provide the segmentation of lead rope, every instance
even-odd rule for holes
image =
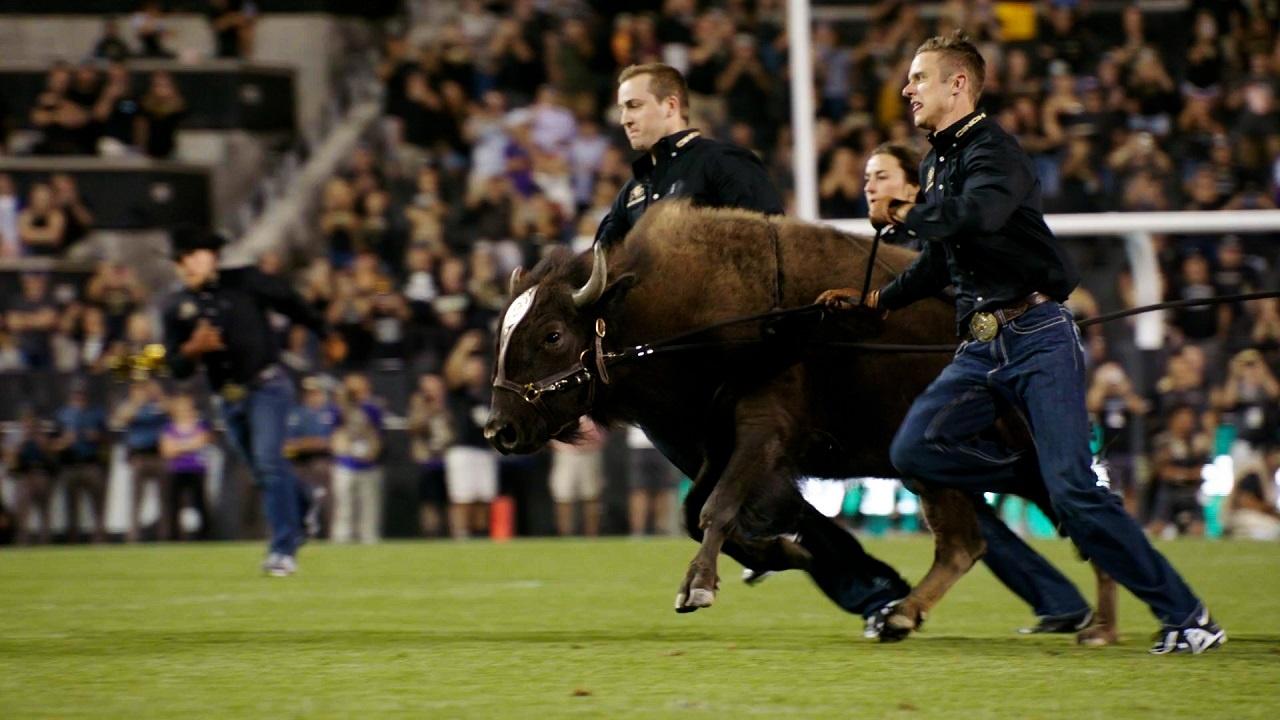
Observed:
[[[873,273],[874,265],[882,235],[883,228],[876,228],[868,260],[861,294],[859,304],[865,306],[867,297],[870,291],[870,286]]]

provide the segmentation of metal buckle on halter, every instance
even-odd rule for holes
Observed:
[[[533,403],[538,400],[543,391],[542,389],[530,383],[525,386],[522,396],[527,402]]]
[[[997,318],[993,313],[987,312],[977,312],[971,317],[969,330],[973,338],[981,342],[989,342],[997,336],[1000,324]]]

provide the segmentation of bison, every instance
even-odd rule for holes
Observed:
[[[911,402],[946,365],[947,354],[915,352],[884,354],[849,347],[850,341],[875,336],[876,343],[918,345],[954,342],[954,304],[942,297],[914,304],[881,326],[862,315],[821,319],[817,313],[770,313],[778,309],[803,308],[828,288],[861,285],[873,241],[825,227],[742,210],[697,208],[684,201],[666,201],[649,210],[622,243],[575,256],[565,251],[549,256],[527,274],[512,273],[510,302],[501,319],[497,341],[492,409],[485,436],[502,453],[530,453],[554,438],[569,439],[583,413],[603,424],[631,423],[642,428],[666,457],[695,481],[684,505],[687,532],[701,543],[677,591],[676,611],[687,612],[712,605],[718,588],[717,559],[721,550],[754,570],[804,569],[833,603],[864,616],[892,600],[907,597],[891,610],[882,639],[903,638],[985,552],[976,512],[989,512],[977,497],[956,490],[917,488],[936,544],[933,566],[913,590],[892,568],[867,554],[855,538],[803,501],[793,480],[798,477],[897,476],[887,449]],[[1114,638],[1112,586],[1099,574],[1099,613],[1080,640],[1102,644]],[[875,256],[872,281],[881,285],[911,263],[913,251],[886,245]],[[1026,487],[1008,488],[1048,506],[1029,456]],[[1004,424],[1007,442],[1028,442],[1011,421]],[[669,337],[682,339],[674,346],[654,344]]]

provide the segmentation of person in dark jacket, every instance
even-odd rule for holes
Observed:
[[[644,153],[633,162],[634,177],[623,186],[597,231],[595,241],[606,246],[622,240],[651,204],[670,197],[689,197],[695,205],[742,208],[775,215],[784,213],[781,197],[768,177],[763,163],[750,150],[704,137],[700,131],[689,127],[688,91],[684,78],[677,69],[659,63],[629,66],[620,73],[617,95],[623,129],[633,150]]]
[[[916,126],[928,130],[931,149],[921,167],[924,186],[915,204],[880,197],[869,207],[872,225],[891,225],[925,242],[923,253],[899,276],[859,304],[856,289],[829,291],[818,299],[832,307],[860,307],[861,312],[879,313],[902,307],[936,293],[949,284],[956,290],[957,328],[964,341],[951,364],[914,403],[891,445],[891,459],[902,473],[925,484],[978,492],[1006,490],[1042,481],[1063,528],[1085,555],[1150,606],[1163,625],[1151,653],[1200,653],[1224,643],[1226,634],[1210,617],[1203,604],[1091,470],[1088,420],[1084,400],[1084,361],[1079,331],[1070,312],[1061,304],[1079,281],[1077,271],[1043,220],[1039,183],[1029,158],[1014,139],[976,107],[985,74],[985,60],[971,43],[959,36],[930,38],[916,51],[904,90]],[[1018,476],[1019,454],[991,440],[983,433],[997,420],[997,402],[1010,402],[1026,421],[1034,443],[1040,478]]]
[[[1093,611],[1072,582],[1009,529],[996,513],[983,506],[978,507],[979,526],[988,548],[982,559],[995,576],[1034,610],[1037,624],[1019,629],[1020,634],[1074,633],[1088,626],[1093,619]],[[920,190],[919,155],[906,146],[896,143],[884,143],[873,150],[867,161],[864,180],[865,193],[869,204],[897,199],[908,201],[917,197]],[[890,225],[881,230],[882,242],[905,245],[919,250],[919,238],[908,237],[901,227]],[[868,624],[866,635],[874,635],[878,621]]]
[[[300,482],[283,453],[288,412],[295,402],[292,382],[279,363],[279,349],[267,313],[271,309],[322,335],[325,325],[314,309],[280,278],[264,274],[254,267],[218,270],[217,251],[226,242],[220,235],[202,229],[182,228],[173,233],[173,255],[185,288],[174,293],[164,314],[166,357],[175,378],[189,377],[203,364],[232,441],[248,460],[256,483],[261,487],[271,538],[263,571],[272,576],[288,576],[296,571],[296,549],[304,541],[303,519],[314,504],[307,486]]]

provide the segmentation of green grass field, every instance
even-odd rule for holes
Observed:
[[[899,645],[882,645],[860,638],[861,622],[838,611],[801,574],[791,573],[750,589],[737,581],[739,567],[726,559],[718,605],[686,616],[671,611],[675,588],[696,545],[688,541],[525,541],[506,544],[392,543],[370,547],[308,546],[300,575],[283,580],[258,577],[259,544],[51,549],[0,552],[0,717],[344,717],[714,717],[1085,718],[1154,717],[1235,718],[1280,716],[1280,545],[1182,541],[1161,546],[1209,603],[1231,636],[1224,649],[1202,657],[1151,657],[1145,652],[1155,621],[1129,595],[1121,596],[1122,645],[1104,649],[1077,648],[1065,637],[1017,637],[1013,632],[1030,614],[981,567],[964,580],[931,618],[925,632]],[[932,553],[927,538],[869,540],[869,549],[917,579]],[[1038,545],[1085,587],[1092,575],[1062,541]]]

